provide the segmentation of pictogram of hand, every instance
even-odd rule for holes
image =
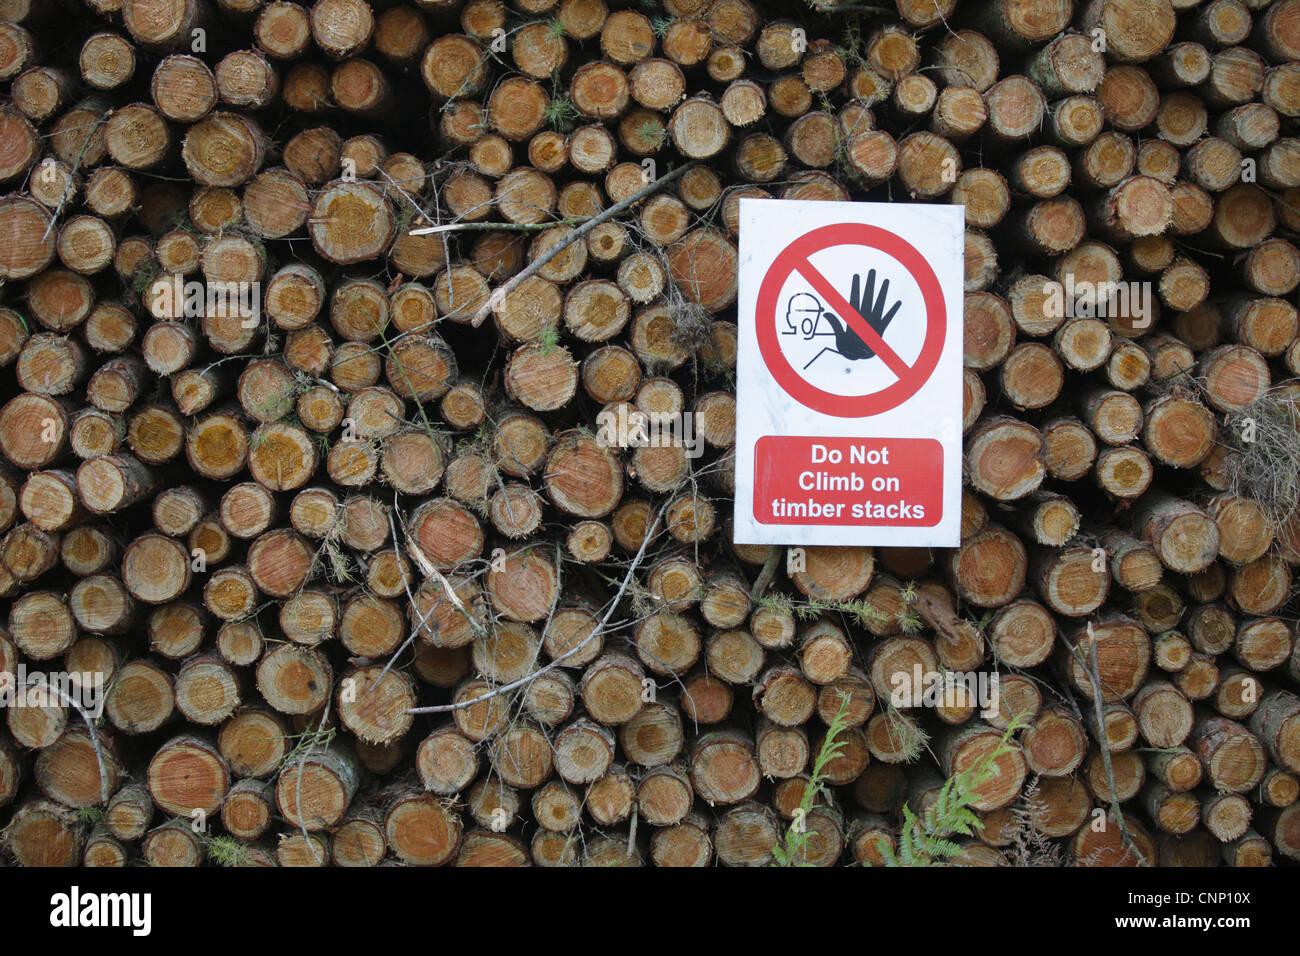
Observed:
[[[885,312],[888,299],[889,280],[885,279],[881,284],[879,295],[875,295],[876,269],[870,269],[864,289],[859,274],[854,273],[848,302],[874,331],[882,335],[901,307],[901,300],[897,301]],[[835,331],[836,351],[849,360],[872,358],[876,352],[852,329],[844,325],[836,315],[826,312],[825,317]]]

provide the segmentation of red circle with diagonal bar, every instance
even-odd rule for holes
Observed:
[[[834,417],[864,417],[883,413],[905,402],[923,386],[938,364],[946,333],[946,309],[938,277],[920,252],[902,238],[882,228],[858,223],[844,223],[817,228],[795,240],[777,256],[761,282],[756,308],[756,333],[763,360],[780,386],[803,406]],[[781,292],[789,276],[796,270],[888,367],[898,380],[881,390],[858,396],[837,395],[819,388],[801,376],[786,359],[777,339],[777,312]],[[809,262],[809,257],[822,249],[844,245],[859,245],[883,252],[899,262],[918,283],[926,311],[926,330],[920,353],[913,365],[908,365]]]

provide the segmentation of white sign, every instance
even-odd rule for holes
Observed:
[[[742,199],[740,205],[739,327],[735,542],[748,544],[934,546],[956,547],[960,542],[964,216],[963,206]]]

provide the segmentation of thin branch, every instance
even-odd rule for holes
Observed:
[[[295,809],[299,818],[299,824],[301,832],[307,845],[311,850],[313,858],[321,864],[325,862],[322,858],[306,827],[306,816],[303,809],[301,796],[302,792],[303,768],[305,764],[306,757],[317,750],[320,742],[320,736],[313,736],[311,743],[302,753],[298,762],[298,774],[295,791]],[[331,699],[327,695],[323,713],[318,723],[318,728],[325,728],[329,717]]]
[[[58,696],[64,703],[73,707],[81,716],[87,727],[92,747],[97,761],[100,779],[101,802],[107,804],[112,795],[108,788],[107,766],[96,731],[94,723],[80,703],[76,699],[64,692],[62,688],[46,681],[29,678],[22,686],[31,686],[40,687]],[[103,702],[101,698],[100,705],[101,713]]]
[[[456,222],[440,225],[421,227],[410,230],[409,234],[414,236],[444,233],[454,231],[493,231],[541,232],[557,226],[574,226],[581,225],[597,217],[585,216],[531,223],[493,222]]]
[[[533,275],[572,244],[582,239],[599,225],[615,217],[650,195],[679,178],[697,164],[690,162],[672,170],[647,185],[637,192],[589,219],[571,233],[562,241],[553,246],[504,284],[494,291],[487,303],[480,307],[468,324],[475,328],[480,327],[495,306],[499,303],[524,281]]]
[[[42,238],[42,243],[48,238],[66,204],[74,191],[73,179],[76,175],[90,143],[99,127],[108,121],[115,111],[110,109],[100,117],[92,127],[85,140],[78,154],[71,170],[68,184],[46,228]]]
[[[542,675],[559,666],[567,659],[580,653],[598,634],[602,634],[620,602],[657,529],[666,508],[666,502],[656,514],[648,529],[637,553],[633,559],[615,597],[610,603],[598,626],[581,641],[545,666],[512,682],[502,685],[483,695],[457,703],[424,707],[408,708],[407,713],[416,714],[446,713],[469,708],[492,698],[530,684]]]
[[[783,550],[780,546],[773,546],[771,551],[760,572],[750,593],[751,601],[757,602],[761,598],[774,579]]]
[[[438,581],[447,596],[466,618],[472,629],[481,636],[486,636],[486,631],[481,624],[470,614],[446,577],[437,568],[432,565],[422,551],[417,541],[407,535],[407,551],[415,559],[421,570],[427,578],[432,578]]]
[[[867,5],[846,4],[838,5],[831,2],[817,2],[817,0],[811,0],[810,5],[815,12],[829,15],[839,13],[867,13],[880,16],[893,17],[897,16],[897,11],[882,7]]]
[[[1099,671],[1099,649],[1092,623],[1090,620],[1087,624],[1087,632],[1090,639],[1091,651],[1085,664],[1085,670],[1093,690],[1093,698],[1099,738],[1098,743],[1102,758],[1112,805],[1117,825],[1119,826],[1122,841],[1136,856],[1140,865],[1146,865],[1146,858],[1134,840],[1125,823],[1112,767],[1109,748],[1105,736],[1105,722],[1102,702],[1103,689]]]
[[[405,641],[391,656],[380,675],[371,686],[370,693],[374,691],[398,659],[413,643],[428,620],[437,610],[443,599],[439,598],[420,618]],[[393,513],[397,508],[396,491],[394,497],[394,509],[389,514],[390,529],[393,535],[393,552],[400,558],[397,529]],[[447,592],[473,627],[478,624],[466,613],[463,605],[453,589],[448,588]],[[411,609],[417,609],[416,600],[411,591],[408,577],[403,575],[403,584]],[[438,574],[438,580],[446,586],[445,578]],[[429,570],[438,573],[430,566]]]

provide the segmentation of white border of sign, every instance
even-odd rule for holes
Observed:
[[[964,209],[962,205],[801,201],[745,198],[739,201],[739,256],[736,476],[734,541],[746,544],[923,546],[954,547],[960,544],[960,504],[962,465],[964,252]],[[822,414],[799,403],[778,384],[764,362],[758,343],[755,315],[760,285],[779,254],[796,239],[817,228],[845,223],[860,223],[880,227],[899,236],[922,254],[938,278],[946,311],[946,333],[936,368],[917,392],[897,407],[870,417],[848,418]],[[766,524],[756,521],[753,508],[755,444],[763,436],[801,436],[833,438],[931,438],[943,444],[943,508],[940,523],[929,527],[872,525]],[[837,290],[847,298],[848,288]]]

